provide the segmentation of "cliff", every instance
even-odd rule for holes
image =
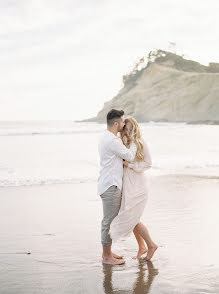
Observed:
[[[106,122],[106,113],[112,108],[123,109],[126,115],[133,115],[139,122],[154,121],[181,122],[198,123],[202,122],[207,123],[219,123],[219,63],[210,63],[208,67],[194,61],[185,59],[181,56],[161,50],[157,50],[149,53],[146,65],[143,57],[136,65],[131,73],[123,77],[123,87],[113,99],[105,103],[103,109],[98,113],[96,117],[86,121]]]

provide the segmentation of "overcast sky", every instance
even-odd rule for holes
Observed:
[[[0,0],[0,120],[68,119],[73,120],[88,118],[94,116],[103,106],[104,102],[116,95],[122,84],[122,76],[128,72],[138,58],[157,48],[167,50],[169,41],[176,42],[177,52],[205,64],[209,62],[219,62],[219,0],[160,0],[156,1],[136,0],[61,0]]]

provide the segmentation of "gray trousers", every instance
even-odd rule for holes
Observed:
[[[110,237],[109,233],[110,225],[112,221],[117,215],[119,211],[121,203],[121,193],[120,189],[116,186],[115,187],[114,185],[110,187],[102,194],[99,196],[102,198],[103,212],[103,219],[101,225],[101,242],[103,246],[111,246],[112,242],[112,240]]]

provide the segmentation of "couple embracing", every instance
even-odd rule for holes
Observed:
[[[143,254],[147,253],[146,260],[150,260],[158,247],[151,238],[147,228],[140,220],[146,204],[148,195],[147,180],[143,172],[151,167],[151,157],[146,143],[142,138],[139,126],[136,120],[132,117],[124,118],[124,111],[112,109],[107,115],[107,129],[104,133],[99,142],[100,168],[100,172],[98,180],[98,193],[102,199],[103,209],[103,219],[101,225],[101,241],[103,248],[102,260],[104,264],[120,265],[125,263],[122,257],[112,252],[111,248],[112,242],[120,238],[129,237],[133,231],[139,247],[137,258],[140,258]]]

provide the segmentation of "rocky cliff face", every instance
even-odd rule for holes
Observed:
[[[123,109],[126,115],[132,115],[140,122],[152,121],[185,122],[195,123],[204,122],[208,123],[219,122],[219,64],[215,63],[210,63],[208,67],[193,61],[184,59],[183,57],[166,51],[159,50],[154,52],[150,52],[147,65],[138,70],[139,63],[131,73],[123,77],[124,86],[117,95],[111,100],[105,103],[103,108],[96,116],[88,121],[106,122],[106,113],[112,108]]]

